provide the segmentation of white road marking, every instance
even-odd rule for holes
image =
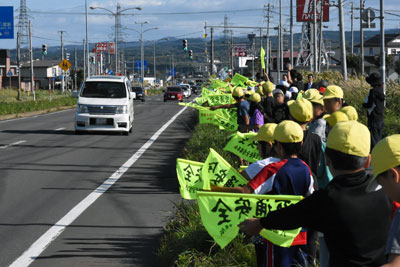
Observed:
[[[56,129],[53,131],[60,131],[66,129],[63,127],[61,128]]]
[[[16,142],[15,142],[8,145],[0,146],[0,149],[3,149],[14,146],[27,142],[26,140],[21,140]]]
[[[23,120],[32,118],[36,118],[46,116],[48,116],[60,113],[70,111],[74,109],[72,108],[73,109],[69,109],[53,112],[48,113],[39,115],[25,117],[21,118],[17,118],[6,120],[0,121],[0,124],[3,123],[15,121],[19,120]]]
[[[160,136],[177,118],[181,114],[185,111],[187,107],[184,107],[165,124],[134,154],[114,173],[101,185],[91,193],[73,208],[62,218],[38,239],[18,258],[9,267],[25,267],[30,265],[68,226],[72,223],[104,193],[115,183],[119,180],[126,171],[133,165]]]

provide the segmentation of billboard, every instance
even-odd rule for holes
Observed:
[[[113,42],[109,42],[109,53],[111,54],[115,54],[115,43]]]
[[[313,20],[313,4],[314,0],[297,0],[296,6],[297,12],[297,22],[312,22]],[[316,4],[317,10],[316,9],[317,17],[317,21],[320,21],[321,14],[320,13],[322,3],[323,5],[323,21],[328,23],[329,19],[329,0],[316,0]]]
[[[96,43],[95,46],[95,52],[98,53],[107,52],[108,50],[108,44],[107,42],[103,42],[101,43]]]

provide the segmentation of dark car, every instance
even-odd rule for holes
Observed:
[[[178,86],[170,86],[172,87],[167,87],[167,89],[164,94],[164,102],[166,102],[168,100],[177,100],[182,102],[184,97],[184,90],[182,87]]]
[[[137,100],[141,100],[143,103],[145,100],[145,93],[143,88],[139,86],[132,86],[131,91],[136,93],[136,97],[135,99]]]

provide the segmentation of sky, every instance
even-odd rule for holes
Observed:
[[[121,0],[117,1],[107,0],[88,0],[88,6],[102,7],[115,12],[117,3],[121,5],[122,9],[137,7],[141,7],[142,11],[134,10],[126,10],[121,19],[122,27],[140,31],[140,26],[134,22],[150,22],[142,27],[144,29],[159,28],[145,32],[143,40],[156,40],[168,37],[189,38],[201,37],[204,33],[204,21],[209,25],[223,25],[225,14],[228,18],[228,25],[235,26],[266,26],[266,13],[264,6],[269,3],[273,6],[271,22],[271,27],[277,27],[279,20],[279,0],[166,0]],[[39,47],[43,44],[50,46],[60,46],[60,36],[59,31],[65,31],[64,40],[66,45],[75,44],[82,44],[85,34],[85,0],[26,0],[33,29],[33,47]],[[109,15],[103,10],[89,10],[88,28],[90,42],[112,41],[114,32],[114,17]],[[332,30],[338,30],[338,8],[330,7],[330,22],[325,24]],[[14,6],[15,26],[17,26],[20,0],[0,0],[0,6]],[[386,13],[385,29],[400,28],[400,18]],[[400,16],[400,6],[397,0],[385,0],[385,10]],[[351,28],[350,15],[350,4],[353,0],[344,0],[345,28],[348,32]],[[284,27],[289,29],[289,8],[290,0],[282,0],[283,20]],[[139,41],[139,34],[131,30],[124,30],[123,39],[127,41]],[[11,49],[16,47],[16,38],[12,40],[0,39],[0,48],[6,48]],[[234,36],[244,36],[254,31],[250,29],[233,29]],[[365,0],[365,7],[379,8],[379,0]],[[295,23],[295,32],[301,32],[301,23]],[[223,29],[215,29],[215,35],[222,36]],[[359,23],[357,19],[354,23],[354,29],[359,31]],[[353,6],[358,7],[360,1],[356,0]],[[376,24],[379,30],[379,21],[376,19]],[[276,30],[271,30],[271,34],[276,34]],[[359,12],[355,11],[357,17]]]

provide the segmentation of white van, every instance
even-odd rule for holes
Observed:
[[[78,95],[78,101],[75,119],[75,133],[79,134],[85,131],[112,131],[121,132],[127,135],[131,132],[134,118],[134,105],[135,93],[131,91],[131,87],[129,79],[123,76],[91,76],[83,83]]]

